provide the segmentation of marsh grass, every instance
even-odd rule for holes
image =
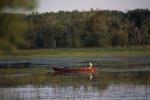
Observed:
[[[46,57],[44,56],[53,57],[80,57],[97,56],[146,56],[150,55],[150,48],[139,48],[134,47],[130,48],[86,48],[72,49],[74,48],[66,49],[40,49],[24,50],[18,50],[15,52],[1,55],[0,58],[14,57],[18,58],[16,57],[30,57],[28,58],[37,57]]]
[[[33,75],[40,74],[45,74],[50,71],[46,68],[1,68],[0,71],[0,75],[16,75],[29,74]]]

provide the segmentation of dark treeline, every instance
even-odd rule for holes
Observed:
[[[27,41],[28,39],[28,45],[24,47],[26,48],[52,48],[77,47],[108,47],[119,46],[123,47],[135,45],[137,46],[146,45],[150,45],[150,11],[147,9],[140,9],[129,11],[126,13],[118,11],[110,11],[106,10],[102,11],[94,10],[91,9],[90,11],[81,11],[83,12],[76,11],[68,12],[60,11],[57,13],[42,13],[44,14],[33,13],[24,18],[26,19],[24,20],[28,21],[30,27],[26,34],[25,34]]]
[[[68,48],[72,47],[76,48],[85,47],[113,47],[118,46],[122,47],[135,46],[150,45],[150,11],[147,9],[138,9],[126,12],[126,13],[120,11],[98,10],[92,10],[92,9],[89,11],[81,11],[83,12],[76,11],[68,12],[60,11],[56,13],[52,12],[39,14],[40,13],[33,13],[29,15],[24,15],[24,19],[28,24],[28,30],[26,31],[24,35],[25,39],[27,42],[23,45],[19,45],[18,49],[19,48],[29,49],[46,48]]]

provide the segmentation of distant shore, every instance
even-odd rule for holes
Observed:
[[[17,57],[21,58],[24,57],[30,57],[28,58],[37,57],[46,57],[44,56],[53,57],[78,57],[82,56],[80,57],[97,56],[111,56],[109,55],[116,56],[150,56],[150,50],[149,46],[147,49],[146,47],[140,48],[135,47],[127,48],[123,48],[118,47],[114,48],[70,48],[54,49],[40,49],[24,50],[18,50],[12,53],[3,54],[0,56],[1,60],[2,58]]]

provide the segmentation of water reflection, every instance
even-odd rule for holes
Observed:
[[[150,56],[129,57],[125,57],[109,56],[94,56],[92,57],[44,57],[26,58],[21,58],[11,57],[13,58],[0,59],[0,68],[3,67],[17,67],[17,68],[21,66],[24,67],[30,67],[35,66],[48,67],[50,65],[58,65],[68,67],[72,67],[77,66],[75,67],[85,66],[89,65],[89,61],[93,60],[92,61],[93,65],[97,67],[106,68],[139,68],[143,68],[144,65],[144,68],[149,68],[150,64]]]
[[[87,58],[81,57],[76,57],[50,58],[50,57],[26,59],[16,59],[16,58],[0,60],[0,67],[5,67],[6,65],[11,66],[17,65],[19,67],[24,65],[27,67],[49,67],[49,65],[61,65],[67,67],[76,66],[78,67],[83,66],[87,66],[89,61],[92,59],[93,64],[98,68],[98,72],[96,74],[86,73],[56,73],[50,72],[45,74],[43,73],[36,74],[32,73],[32,75],[29,73],[24,73],[23,74],[21,70],[21,74],[14,70],[12,73],[16,75],[10,75],[11,73],[8,69],[6,73],[0,69],[0,100],[68,100],[124,100],[150,100],[150,56],[144,57],[114,57],[110,56],[108,57],[85,57]],[[26,69],[27,72],[31,69]],[[40,70],[35,70],[38,71]]]
[[[99,72],[95,74],[92,74],[92,80],[90,80],[91,74],[83,73],[50,73],[38,75],[25,76],[17,77],[0,77],[0,100],[53,100],[65,100],[69,99],[74,100],[123,100],[149,100],[150,98],[150,76],[149,72]]]
[[[73,77],[82,77],[80,76],[85,77],[89,77],[89,80],[92,80],[93,79],[93,75],[96,75],[96,71],[95,73],[89,72],[55,72],[53,73],[55,76],[62,75],[60,76]]]

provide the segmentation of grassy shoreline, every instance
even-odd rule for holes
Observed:
[[[150,56],[150,48],[137,48],[133,47],[135,48],[82,48],[76,49],[72,48],[64,49],[40,49],[24,50],[18,50],[12,53],[8,54],[4,54],[0,56],[0,58],[15,57],[46,57],[44,56],[51,57],[79,57],[83,56],[81,57],[92,56]]]
[[[0,68],[0,76],[3,75],[14,75],[27,74],[33,75],[40,74],[45,74],[49,72],[48,68],[44,68],[46,67],[42,68],[42,67],[38,68],[40,67],[36,68],[32,67],[33,68]]]

